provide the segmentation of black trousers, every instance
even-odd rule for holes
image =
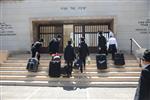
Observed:
[[[68,77],[70,75],[72,75],[72,69],[73,61],[66,61],[67,65],[67,73]]]
[[[115,53],[117,52],[117,49],[115,44],[111,44],[110,46],[109,44],[109,51],[108,49],[109,53],[113,54],[112,55],[112,60],[114,60]]]
[[[40,60],[40,52],[38,50],[34,49],[30,50],[32,51],[32,58],[36,57],[38,60],[39,62]],[[37,56],[36,54],[37,52]]]
[[[86,57],[82,57],[84,58],[79,58],[81,62],[80,70],[82,74],[83,72],[83,67],[85,71],[86,59]]]

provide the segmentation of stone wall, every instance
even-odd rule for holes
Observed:
[[[117,38],[120,50],[127,50],[127,52],[130,48],[130,43],[129,38],[134,37],[143,47],[148,48],[148,35],[144,34],[142,34],[138,31],[136,31],[136,29],[141,27],[138,23],[139,21],[144,20],[148,18],[149,7],[148,2],[150,0],[91,0],[59,0],[55,0],[57,1],[51,0],[13,0],[15,1],[8,0],[4,0],[0,2],[1,12],[1,17],[0,21],[4,26],[4,28],[0,34],[0,39],[2,43],[1,45],[1,49],[13,51],[14,50],[22,51],[26,51],[30,50],[30,47],[33,40],[32,25],[32,20],[37,18],[43,19],[47,19],[53,17],[62,17],[81,16],[93,17],[97,16],[104,17],[112,16],[115,17],[116,33]]]
[[[9,56],[9,54],[7,50],[0,50],[0,64],[7,60],[8,56]]]

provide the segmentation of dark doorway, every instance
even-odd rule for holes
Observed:
[[[58,18],[54,20],[53,19],[47,20],[36,21],[36,20],[32,22],[33,26],[33,42],[42,38],[44,39],[44,43],[42,49],[41,48],[42,53],[48,53],[48,45],[51,40],[58,35],[58,34],[62,36],[61,42],[60,45],[60,51],[63,52],[63,50],[65,47],[67,43],[67,40],[71,38],[73,39],[74,47],[76,48],[78,45],[80,41],[80,37],[82,36],[85,37],[85,40],[89,47],[90,53],[95,53],[97,52],[98,38],[98,31],[103,31],[104,34],[103,34],[108,40],[109,35],[108,33],[108,29],[111,29],[114,33],[114,19],[112,18],[98,18],[96,19],[92,17],[89,20],[89,17],[77,18],[71,17],[70,19],[70,16],[68,20],[68,18],[63,18],[65,19]],[[66,25],[72,25],[70,26],[63,27]],[[73,28],[70,28],[71,27]]]

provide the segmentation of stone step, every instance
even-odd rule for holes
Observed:
[[[13,55],[9,56],[9,58],[7,59],[12,60],[20,60],[21,59],[26,60],[30,58],[31,58],[31,54],[29,55],[23,54],[19,54],[21,55]],[[124,55],[125,59],[130,60],[135,60],[136,59],[133,55],[127,54],[125,53]],[[51,56],[47,55],[45,55],[41,54],[41,60],[50,60],[51,58]],[[90,55],[90,56],[92,60],[96,59],[96,54],[92,54],[94,55]],[[111,56],[110,53],[107,57],[108,60],[111,60]],[[63,57],[62,58],[63,60]]]
[[[20,59],[16,60],[11,60],[9,59],[4,62],[6,63],[27,63],[29,61],[27,60]],[[138,63],[137,60],[125,60],[126,63]],[[49,63],[51,61],[49,60],[40,60],[41,63]],[[111,60],[107,60],[108,63],[113,63],[113,61]],[[91,63],[96,63],[96,60],[91,60]],[[63,64],[64,62],[64,60],[60,60],[62,61]]]
[[[52,78],[48,76],[32,76],[34,77],[28,76],[29,77],[25,76],[0,76],[0,78],[2,81],[6,80],[4,81],[8,80],[11,81],[9,80],[14,81],[41,81],[56,82],[83,82],[85,84],[92,82],[137,82],[139,78],[140,77],[120,77],[122,76],[116,77],[111,77],[113,76],[109,77],[97,77],[81,76],[76,76],[78,77],[73,76],[70,78],[58,77],[60,78]]]
[[[22,67],[26,67],[27,65],[27,63],[2,63],[0,66],[1,66],[5,67],[3,66],[8,67],[10,66],[11,67],[16,67],[17,66]],[[140,65],[137,63],[125,63],[127,64],[123,65],[124,66],[137,67]],[[44,67],[48,67],[49,66],[49,62],[47,63],[40,63],[40,66]],[[91,63],[93,64],[87,64],[87,66],[91,66],[92,67],[96,66],[96,63]],[[113,63],[107,63],[108,66],[116,66],[118,65],[114,65]],[[61,63],[62,66],[64,66],[64,63]]]
[[[87,87],[91,86],[94,87],[136,87],[138,82],[139,77],[141,72],[141,68],[140,68],[138,63],[137,60],[130,55],[125,55],[125,59],[126,65],[122,66],[117,66],[113,64],[114,62],[110,59],[112,55],[107,56],[108,69],[102,70],[98,70],[96,66],[96,64],[95,55],[92,55],[92,58],[91,63],[86,65],[86,71],[85,69],[83,73],[80,73],[80,70],[74,69],[73,68],[72,77],[69,78],[63,77],[65,75],[61,75],[61,77],[57,78],[53,78],[48,76],[49,63],[51,59],[51,57],[47,54],[42,54],[41,57],[40,64],[38,72],[29,72],[26,70],[27,62],[31,55],[32,54],[23,54],[19,55],[12,55],[14,56],[8,58],[8,60],[1,64],[0,67],[0,79],[1,85],[8,85],[15,86],[13,85],[28,86],[69,86],[78,87],[76,86]],[[61,66],[65,66],[63,58],[61,61]]]
[[[118,87],[116,88],[121,87],[129,87],[127,88],[132,87],[137,87],[138,82],[94,82],[86,83],[82,84],[84,83],[74,82],[56,82],[40,81],[1,81],[1,85],[6,85],[17,86],[15,85],[20,86],[42,86],[46,87],[44,86],[48,87],[46,86],[53,87],[64,87],[64,88],[69,86],[73,88],[77,88],[81,87],[79,88],[94,87],[108,87],[106,88],[111,87]]]
[[[92,67],[88,68],[88,66],[85,71],[88,72],[97,72],[110,71],[114,72],[115,71],[120,71],[118,72],[127,71],[139,71],[140,73],[141,69],[142,68],[136,67],[119,67],[121,68],[117,67],[119,68],[115,67],[111,67],[106,69],[100,70],[99,71],[96,67]],[[0,67],[0,70],[3,71],[25,71],[26,69],[26,67]],[[48,71],[48,67],[39,67],[39,69],[37,70],[42,71]],[[75,70],[73,71],[77,71],[79,70]]]
[[[119,76],[124,77],[122,76],[126,77],[131,76],[135,77],[139,77],[140,76],[140,72],[109,72],[95,73],[89,73],[91,72],[86,73],[74,72],[73,71],[72,76],[92,76],[90,77],[94,76],[93,77],[95,76],[102,77],[115,76]],[[4,75],[9,76],[7,75],[12,76],[47,76],[48,74],[48,72],[40,71],[42,72],[33,73],[35,72],[21,71],[16,71],[18,72],[14,71],[0,71],[0,75],[2,76],[6,76]]]

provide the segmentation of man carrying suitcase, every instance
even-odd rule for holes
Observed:
[[[38,40],[40,41],[36,41],[34,44],[33,42],[31,50],[32,52],[32,58],[33,58],[37,57],[38,61],[38,65],[39,64],[40,58],[40,49],[42,46],[42,44],[44,40],[42,39]]]
[[[81,42],[79,44],[79,48],[78,46],[79,52],[79,58],[82,64],[81,63],[80,70],[82,74],[83,72],[83,66],[85,71],[86,59],[86,57],[89,56],[89,50],[87,44],[85,42],[84,37],[81,37]]]
[[[57,37],[52,39],[49,43],[48,50],[50,54],[54,54],[59,53],[59,45],[61,40],[61,36],[59,34]]]
[[[75,55],[74,48],[70,45],[72,44],[71,41],[68,41],[68,44],[65,49],[64,54],[64,58],[67,64],[67,71],[66,69],[67,73],[67,77],[70,77],[72,72],[72,68],[73,62],[76,57]]]
[[[118,48],[117,42],[115,37],[111,36],[110,37],[108,41],[108,52],[112,54],[112,60],[114,60],[115,53],[117,52],[117,46]]]

